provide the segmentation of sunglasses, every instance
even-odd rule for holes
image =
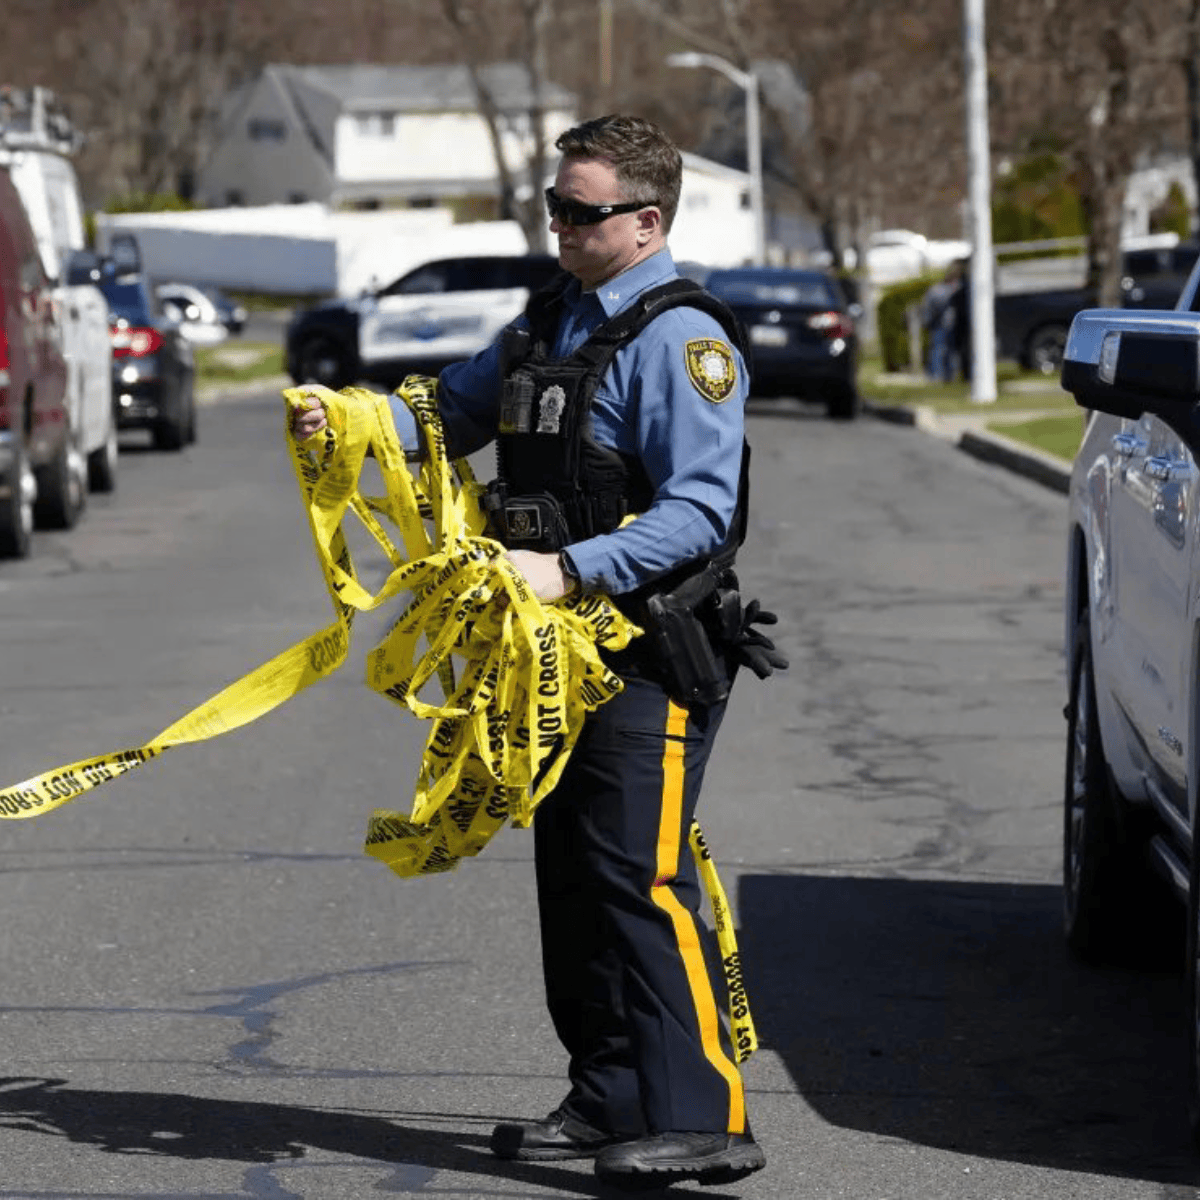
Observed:
[[[602,222],[611,216],[634,212],[649,207],[655,206],[657,202],[634,202],[619,204],[592,205],[560,197],[552,187],[545,189],[545,200],[549,217],[564,225],[573,226],[593,225]]]

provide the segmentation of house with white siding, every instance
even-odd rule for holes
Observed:
[[[466,66],[303,65],[271,64],[230,96],[224,107],[213,152],[198,176],[196,199],[207,207],[319,202],[331,208],[430,207],[456,200],[478,200],[485,211],[499,197],[499,178],[492,141]],[[501,152],[516,181],[528,185],[525,175],[533,149],[531,112],[536,104],[527,70],[518,63],[499,63],[482,68],[482,80],[498,107]],[[577,120],[575,96],[555,84],[545,83],[539,96],[547,145]]]

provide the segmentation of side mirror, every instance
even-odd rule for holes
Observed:
[[[1148,412],[1168,419],[1190,417],[1200,399],[1200,314],[1174,311],[1090,309],[1074,316],[1063,357],[1062,387],[1073,394],[1078,405],[1133,420]]]

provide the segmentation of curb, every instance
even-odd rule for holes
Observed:
[[[862,411],[885,422],[918,428],[923,431],[951,440],[939,423],[935,411],[931,406],[919,404],[911,405],[877,405],[865,399],[862,403]]]
[[[959,449],[980,460],[1000,466],[1028,478],[1064,495],[1070,491],[1071,466],[1055,456],[1037,450],[990,431],[968,432],[962,434],[957,443]]]
[[[933,408],[923,405],[876,405],[864,401],[863,411],[876,418],[890,423],[913,427],[950,441],[959,449],[977,459],[1003,468],[1039,483],[1058,493],[1067,494],[1070,486],[1071,463],[991,431],[964,431],[956,437],[940,425]]]

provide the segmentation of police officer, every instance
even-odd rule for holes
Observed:
[[[748,383],[735,320],[717,302],[680,281],[665,240],[679,203],[681,154],[661,130],[643,118],[612,115],[582,123],[556,140],[562,159],[546,200],[564,274],[487,350],[442,372],[437,396],[449,447],[459,457],[497,440],[500,477],[488,496],[493,529],[541,602],[554,602],[575,589],[608,594],[648,631],[610,661],[626,682],[622,692],[589,715],[556,790],[539,805],[533,823],[546,998],[556,1032],[569,1055],[569,1091],[548,1118],[497,1125],[490,1144],[499,1157],[535,1161],[594,1156],[597,1176],[617,1185],[637,1187],[686,1179],[725,1183],[760,1169],[766,1160],[749,1129],[743,1085],[706,967],[698,881],[687,841],[704,771],[739,660],[763,676],[787,663],[751,624],[775,619],[739,604],[730,565],[745,519],[744,406]],[[299,414],[293,432],[304,439],[325,425],[320,407]],[[419,443],[408,409],[396,401],[397,426],[410,450]]]

